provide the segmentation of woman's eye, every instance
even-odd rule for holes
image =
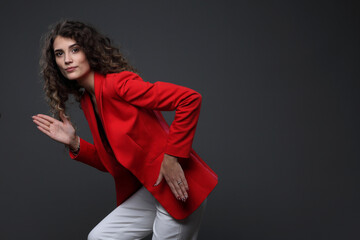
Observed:
[[[57,57],[59,57],[64,53],[60,52],[56,52],[55,55]]]
[[[78,52],[79,50],[79,48],[73,48],[72,51],[74,53]]]

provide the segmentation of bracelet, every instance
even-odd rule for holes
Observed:
[[[77,155],[80,149],[80,142],[79,140],[79,145],[77,149],[74,151],[70,148],[70,150],[72,153],[76,155],[76,153]],[[78,137],[79,139],[79,136]]]

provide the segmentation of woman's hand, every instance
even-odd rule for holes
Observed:
[[[35,124],[37,124],[37,128],[45,134],[54,140],[67,145],[73,150],[77,149],[80,143],[73,126],[66,116],[65,116],[63,112],[60,112],[60,117],[62,121],[56,119],[46,115],[42,114],[38,114],[32,117]]]
[[[188,193],[187,192],[189,189],[184,173],[176,157],[166,154],[164,154],[164,158],[161,167],[160,171],[159,176],[154,186],[156,186],[161,182],[164,177],[167,183],[171,189],[176,198],[185,202],[188,197]]]

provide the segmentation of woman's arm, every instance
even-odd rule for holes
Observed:
[[[90,143],[79,137],[79,148],[75,148],[73,149],[78,149],[78,152],[76,154],[72,151],[70,149],[69,153],[70,157],[75,160],[79,161],[86,164],[98,169],[99,170],[105,172],[107,172],[107,170],[102,163],[99,157],[96,149],[94,145]]]
[[[70,150],[70,158],[80,161],[96,168],[102,171],[107,171],[101,162],[98,156],[96,149],[93,144],[87,142],[76,135],[76,131],[68,118],[67,118],[62,111],[60,114],[61,121],[46,115],[42,114],[38,114],[32,117],[34,122],[39,130],[54,140],[64,144],[68,146]],[[73,152],[79,150],[76,154]]]
[[[189,88],[165,82],[156,82],[154,83],[146,82],[138,75],[132,72],[125,71],[118,74],[114,74],[113,85],[117,97],[126,101],[135,106],[162,111],[171,111],[175,110],[175,117],[170,127],[164,157],[158,178],[155,184],[156,187],[164,177],[175,196],[179,200],[185,201],[188,197],[188,192],[189,188],[183,171],[176,157],[189,158],[196,127],[199,117],[202,97],[199,93]]]
[[[167,141],[167,145],[165,149],[166,154],[178,157],[185,158],[189,157],[194,136],[200,112],[201,102],[202,98],[199,93],[189,88],[165,82],[156,82],[154,83],[146,82],[138,75],[132,72],[125,71],[114,75],[113,86],[117,96],[133,105],[145,108],[163,111],[172,111],[176,110],[175,117],[170,127]]]

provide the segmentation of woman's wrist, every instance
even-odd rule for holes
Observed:
[[[71,141],[70,139],[70,142],[68,146],[71,152],[76,153],[79,151],[80,147],[80,137],[76,135]]]
[[[164,156],[164,160],[170,161],[173,162],[178,162],[178,157],[171,155],[165,153]]]

